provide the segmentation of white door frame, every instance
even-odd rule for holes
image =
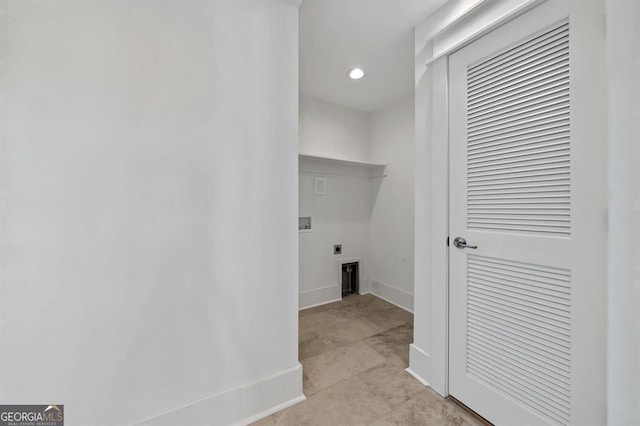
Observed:
[[[415,201],[415,264],[414,307],[414,341],[410,346],[410,366],[408,372],[443,396],[448,396],[448,271],[449,199],[448,74],[448,57],[443,56],[425,68],[423,64],[416,63],[418,79],[415,92],[416,148]]]
[[[410,347],[410,366],[408,372],[443,396],[448,396],[448,322],[449,318],[448,277],[449,269],[447,239],[449,235],[449,151],[448,56],[490,31],[510,21],[545,0],[497,0],[490,2],[467,5],[461,0],[451,0],[421,24],[425,28],[416,27],[415,88],[415,139],[416,143],[415,196],[415,240],[414,341]],[[436,47],[436,41],[441,36],[447,40]],[[427,39],[422,45],[421,36]]]
[[[419,63],[422,54],[427,58],[434,53],[433,42],[428,43],[424,49],[416,55],[416,172],[416,247],[415,302],[415,333],[411,351],[409,372],[431,386],[435,391],[444,396],[448,396],[448,309],[449,305],[448,256],[447,238],[449,234],[449,142],[448,55],[465,46],[488,31],[486,27],[473,37],[430,62],[425,70],[425,62]],[[594,135],[580,134],[599,151],[606,153],[605,115],[604,45],[600,43],[602,35],[597,33],[601,28],[592,28],[595,46],[592,50],[593,58],[602,58],[602,84],[596,84],[593,90],[602,91],[603,105],[594,107]],[[582,14],[593,22],[593,17],[602,13],[603,1],[596,0],[584,3],[584,8],[576,13],[574,27],[581,27]],[[594,307],[597,320],[606,323],[604,296],[603,305]],[[594,174],[597,178],[606,179],[606,155],[602,155],[602,166]],[[593,372],[604,386],[606,370],[604,365]],[[515,14],[497,22],[492,29],[509,21],[520,14]],[[578,66],[586,66],[585,54],[577,55]],[[596,330],[597,340],[604,340],[604,330]],[[597,261],[602,262],[602,269],[606,272],[606,255]],[[603,397],[602,407],[596,407],[603,413],[606,401]],[[596,190],[604,193],[605,189],[597,185]],[[572,61],[576,57],[571,45]]]

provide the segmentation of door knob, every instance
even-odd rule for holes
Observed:
[[[462,249],[466,248],[473,249],[477,249],[477,245],[467,245],[467,243],[465,239],[461,237],[456,237],[453,242],[453,245],[458,248]]]

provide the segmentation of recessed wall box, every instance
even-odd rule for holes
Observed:
[[[298,231],[302,232],[311,232],[312,230],[312,217],[308,216],[306,217],[299,217]]]

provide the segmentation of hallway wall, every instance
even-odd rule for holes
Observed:
[[[388,177],[372,179],[372,212],[370,224],[369,242],[371,271],[371,289],[374,294],[401,305],[405,309],[413,311],[414,277],[414,139],[414,97],[410,96],[372,113],[371,161],[387,164],[389,169]]]
[[[297,360],[297,236],[294,226],[297,213],[297,7],[277,0],[92,2],[81,0],[47,2],[29,0],[0,2],[0,54],[4,66],[1,77],[0,190],[0,403],[64,403],[68,424],[133,424],[155,417],[153,424],[226,424],[240,422],[263,411],[302,398],[302,373]]]

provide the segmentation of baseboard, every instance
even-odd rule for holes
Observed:
[[[427,379],[431,363],[431,359],[429,355],[413,343],[410,345],[409,360],[409,367],[405,370],[411,375],[426,386],[430,386]]]
[[[302,391],[302,367],[299,363],[298,366],[250,384],[238,387],[212,396],[139,423],[143,425],[156,426],[166,426],[182,424],[214,425],[245,425],[306,399]]]
[[[248,425],[266,417],[306,400],[305,394],[277,406],[273,407],[258,414],[248,418],[237,424],[239,425]]]
[[[341,287],[337,285],[332,285],[326,287],[305,291],[299,293],[299,310],[305,309],[341,300],[342,296]]]
[[[372,280],[369,278],[362,278],[360,279],[359,288],[359,294],[363,295],[366,294],[371,293],[371,284]]]
[[[316,307],[325,305],[331,303],[337,302],[342,300],[340,297],[339,299],[331,300],[315,304],[307,306],[301,307],[300,306],[299,311],[304,311],[302,310],[310,309]]]
[[[413,302],[414,296],[411,294],[391,286],[372,279],[370,292],[376,296],[407,311],[413,313]]]
[[[430,387],[429,383],[427,382],[420,376],[416,373],[409,367],[404,369],[406,370],[405,371],[419,382],[425,386],[428,387]]]

